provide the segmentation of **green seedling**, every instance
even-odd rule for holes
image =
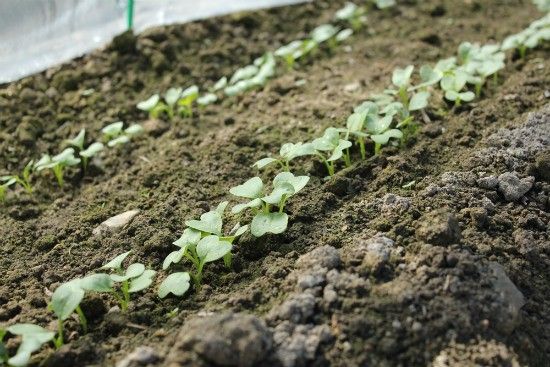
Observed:
[[[79,318],[80,323],[84,332],[87,332],[88,326],[86,318],[80,307],[80,304],[84,298],[85,294],[90,291],[97,292],[113,292],[113,282],[108,274],[92,274],[82,278],[78,278],[62,284],[53,293],[49,307],[58,318],[58,333],[54,342],[57,348],[63,345],[64,341],[63,335],[64,331],[63,322],[76,312]]]
[[[521,58],[525,58],[527,50],[535,48],[542,40],[550,40],[550,13],[544,17],[531,23],[529,27],[518,33],[507,37],[503,42],[501,46],[501,50],[518,49]]]
[[[199,88],[195,85],[194,85],[182,91],[177,103],[179,107],[179,112],[182,117],[193,117],[193,112],[192,107],[193,103],[199,96]]]
[[[17,367],[23,367],[28,365],[30,361],[32,353],[36,352],[45,344],[53,340],[55,336],[55,333],[34,324],[14,324],[4,330],[0,328],[0,365],[7,363],[8,366]],[[8,333],[21,337],[21,341],[15,355],[9,358],[8,352],[3,343],[3,338]]]
[[[348,28],[341,30],[335,37],[336,42],[338,42],[339,43],[344,41],[350,37],[354,33],[353,29],[349,28]]]
[[[310,35],[312,40],[318,45],[327,42],[330,49],[334,49],[336,45],[335,37],[340,30],[332,24],[322,24],[311,31]]]
[[[365,127],[368,134],[375,144],[374,154],[378,155],[380,151],[382,146],[387,144],[391,138],[401,139],[403,137],[403,133],[398,129],[390,129],[394,115],[388,114],[383,117],[371,115],[367,116]]]
[[[219,91],[223,89],[228,85],[228,81],[227,77],[224,76],[218,80],[212,87],[209,91],[212,93]]]
[[[374,2],[378,9],[384,9],[395,6],[396,4],[396,0],[374,0]]]
[[[289,70],[293,68],[297,60],[306,56],[313,52],[317,48],[318,44],[315,40],[309,39],[304,40],[299,40],[293,41],[288,44],[281,47],[274,52],[274,55],[281,58],[285,61],[286,65]]]
[[[232,244],[216,235],[210,235],[200,238],[200,232],[194,233],[192,232],[197,232],[192,230],[187,233],[192,233],[190,238],[180,238],[176,243],[181,246],[179,250],[169,255],[164,261],[163,268],[167,269],[170,264],[179,262],[184,257],[191,261],[196,269],[195,273],[191,274],[187,272],[179,272],[170,274],[159,286],[158,294],[161,299],[172,293],[178,296],[185,294],[189,288],[191,278],[193,279],[196,288],[200,289],[202,282],[204,267],[207,263],[213,262],[226,257],[231,252]],[[188,235],[184,232],[184,236]]]
[[[392,78],[392,84],[398,88],[398,91],[388,90],[393,94],[397,94],[402,104],[406,107],[409,103],[408,89],[410,85],[410,82],[414,67],[413,65],[408,65],[405,69],[397,68],[393,71]]]
[[[104,145],[100,142],[94,142],[85,149],[80,151],[79,154],[81,158],[82,164],[84,171],[86,171],[88,166],[89,161],[95,156],[99,154],[104,148]]]
[[[339,130],[333,127],[329,127],[325,131],[323,136],[312,141],[313,147],[318,151],[317,155],[323,162],[328,170],[329,176],[333,176],[335,172],[335,162],[344,156],[345,165],[350,167],[351,162],[347,149],[353,145],[350,141],[340,138]]]
[[[140,134],[143,132],[143,128],[138,124],[134,124],[123,130],[123,122],[119,121],[106,126],[101,130],[103,134],[103,138],[107,143],[108,146],[111,147],[128,143],[131,139],[131,138]]]
[[[340,132],[345,133],[345,140],[348,140],[350,135],[354,137],[357,144],[359,145],[360,149],[361,158],[366,160],[365,138],[369,136],[363,131],[365,122],[367,118],[367,116],[371,110],[364,103],[358,107],[354,113],[349,116],[347,120],[345,129],[339,129]]]
[[[130,300],[130,294],[142,291],[150,286],[156,273],[154,270],[146,269],[144,264],[138,263],[132,263],[125,269],[123,269],[122,264],[131,251],[129,251],[117,256],[106,264],[101,267],[102,269],[114,271],[115,273],[110,275],[111,282],[120,284],[119,291],[114,290],[113,294],[119,303],[123,312],[127,310]]]
[[[285,204],[289,197],[293,196],[303,189],[309,180],[309,176],[295,176],[289,172],[281,172],[273,179],[273,190],[269,195],[265,195],[264,185],[260,177],[253,177],[241,185],[231,188],[230,193],[235,196],[242,198],[251,199],[246,203],[235,205],[232,209],[232,213],[237,214],[248,208],[252,210],[254,215],[251,225],[251,233],[256,237],[260,237],[268,233],[278,234],[284,232],[288,225],[288,215],[284,211]],[[276,207],[276,211],[271,210]]]
[[[30,182],[30,178],[31,174],[34,169],[34,161],[32,160],[27,163],[22,172],[21,175],[14,175],[0,176],[0,202],[4,201],[6,192],[9,187],[16,183],[23,187],[28,194],[32,194],[33,190]]]
[[[224,93],[229,96],[237,95],[243,93],[248,90],[259,87],[263,87],[269,79],[275,75],[275,70],[276,64],[274,55],[271,53],[267,53],[256,59],[252,65],[249,65],[236,71],[229,83],[230,85],[224,88]]]
[[[204,107],[210,104],[215,103],[218,99],[217,95],[212,93],[207,93],[198,98],[197,99],[197,104],[200,106]]]
[[[66,140],[67,145],[69,145],[79,150],[80,151],[84,149],[85,137],[85,129],[81,129],[79,133],[75,138]]]
[[[208,212],[201,215],[200,220],[187,220],[185,223],[190,229],[201,232],[201,237],[205,237],[211,235],[216,235],[223,241],[228,242],[232,244],[236,238],[245,233],[249,226],[241,226],[237,224],[226,237],[222,232],[223,228],[223,216],[228,203],[226,200],[218,205],[216,209]],[[232,259],[232,255],[230,251],[224,257],[224,263],[229,268],[231,267]]]
[[[467,83],[475,85],[477,97],[481,94],[481,89],[487,78],[493,74],[496,82],[498,71],[504,67],[505,53],[500,51],[500,46],[496,45],[487,45],[481,46],[467,42],[463,42],[459,47],[458,52],[458,59],[462,64],[459,69],[466,74]]]
[[[432,68],[428,65],[424,65],[420,68],[419,73],[420,79],[420,83],[414,86],[409,87],[408,90],[410,92],[417,90],[424,90],[429,87],[436,84],[440,81],[443,76],[443,71],[436,68]],[[440,67],[444,67],[441,64]]]
[[[335,14],[335,19],[341,21],[347,21],[351,26],[355,30],[359,30],[366,22],[366,9],[363,7],[358,7],[355,3],[347,2],[344,7],[338,10]]]
[[[457,69],[455,71],[445,74],[440,83],[441,87],[445,92],[445,99],[455,102],[455,106],[460,106],[462,101],[466,102],[470,102],[475,98],[475,94],[470,91],[462,91],[466,84],[468,77],[466,73]]]
[[[80,164],[81,160],[73,155],[75,154],[74,148],[67,148],[62,152],[56,156],[50,157],[49,155],[45,155],[34,165],[34,169],[39,172],[45,169],[51,169],[55,176],[60,187],[63,187],[64,183],[64,171],[66,167],[74,166]]]
[[[156,119],[162,112],[166,111],[167,107],[164,103],[160,101],[160,97],[159,94],[154,94],[146,100],[142,101],[137,104],[137,108],[143,111],[148,112],[150,119]]]
[[[315,155],[316,151],[311,143],[304,143],[300,142],[295,144],[293,143],[287,143],[282,145],[279,152],[279,156],[275,158],[269,157],[261,159],[254,163],[252,166],[261,169],[272,163],[276,163],[280,165],[282,170],[289,171],[290,169],[290,163],[293,159],[304,156],[311,155]]]

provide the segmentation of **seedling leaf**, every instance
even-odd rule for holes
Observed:
[[[263,194],[264,187],[261,178],[257,177],[253,177],[242,184],[237,186],[230,189],[230,193],[236,196],[246,198],[253,199],[261,197]]]
[[[164,298],[171,293],[177,296],[181,296],[187,292],[190,286],[190,277],[189,273],[185,272],[180,272],[176,273],[173,273],[167,276],[160,285],[158,291],[158,295],[160,298]]]
[[[221,241],[219,237],[215,235],[211,235],[205,237],[199,242],[196,249],[198,257],[201,259],[201,262],[206,263],[215,261],[223,257],[230,252],[232,247],[231,243],[225,241]]]
[[[251,231],[252,235],[256,237],[260,237],[268,233],[279,234],[285,231],[288,225],[288,215],[285,213],[258,213],[253,219],[251,225]]]
[[[150,269],[146,269],[140,276],[131,280],[128,292],[133,293],[141,291],[149,287],[153,281],[153,277],[156,275],[156,271]]]
[[[122,265],[122,263],[131,252],[132,251],[129,251],[124,253],[117,256],[110,261],[106,264],[101,267],[101,269],[120,269]]]

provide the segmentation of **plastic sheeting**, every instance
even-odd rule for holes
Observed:
[[[126,29],[126,0],[0,0],[0,83],[12,81],[74,58],[108,43],[113,37]],[[186,22],[190,21],[238,11],[278,6],[307,1],[308,0],[135,0],[134,30],[138,32],[152,26]]]

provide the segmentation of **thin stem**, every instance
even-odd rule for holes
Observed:
[[[57,165],[53,167],[53,171],[56,178],[59,186],[62,187],[63,187],[64,182],[63,177],[63,168],[61,165]]]
[[[401,87],[398,92],[401,102],[406,109],[409,103],[408,93],[407,92],[406,87]]]
[[[519,51],[521,59],[525,59],[526,54],[526,50],[527,50],[526,46],[523,45],[519,47]]]
[[[287,195],[283,195],[283,196],[280,203],[279,204],[279,213],[283,213],[284,207],[287,200],[288,199]]]
[[[88,329],[88,325],[87,320],[80,306],[77,306],[76,309],[76,313],[78,314],[81,326],[82,326],[84,333],[87,333]]]
[[[56,339],[55,337],[54,344],[56,348],[57,349],[58,349],[64,344],[63,337],[63,321],[60,319],[58,319],[58,335]]]
[[[347,148],[344,153],[344,160],[346,167],[350,167],[351,165],[351,160],[350,155],[349,148]]]
[[[129,283],[126,279],[125,281],[123,281],[121,286],[121,290],[123,294],[123,301],[124,301],[122,305],[122,311],[126,311],[128,307],[129,301],[130,303],[129,288]]]
[[[366,152],[364,139],[360,137],[358,140],[360,148],[361,157],[364,161],[366,158]]]
[[[375,143],[375,149],[374,153],[375,157],[377,155],[379,155],[382,145],[379,143]]]

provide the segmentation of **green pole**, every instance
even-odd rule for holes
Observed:
[[[128,0],[127,5],[127,26],[128,30],[131,30],[133,27],[134,6],[134,0]]]

